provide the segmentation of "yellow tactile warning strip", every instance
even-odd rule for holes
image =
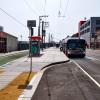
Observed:
[[[7,85],[4,89],[0,90],[0,100],[17,100],[17,99],[19,96],[23,91],[26,87],[32,78],[36,73],[37,72],[32,72],[30,75],[29,72],[25,72],[21,74],[9,84],[8,83],[8,87]]]
[[[1,67],[0,70],[0,74],[4,72],[4,71]]]

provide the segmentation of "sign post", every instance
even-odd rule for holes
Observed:
[[[29,51],[30,63],[30,74],[32,71],[32,41],[31,37],[32,37],[34,33],[33,30],[34,32],[33,27],[36,27],[36,20],[28,20],[27,22],[27,26],[29,29]]]

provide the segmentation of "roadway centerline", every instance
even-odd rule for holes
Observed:
[[[92,80],[100,89],[100,84],[91,76],[82,68],[79,64],[72,60],[77,66],[79,68]]]

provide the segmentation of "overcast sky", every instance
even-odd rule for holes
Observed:
[[[50,32],[53,36],[55,41],[58,41],[64,38],[68,35],[71,35],[77,32],[78,30],[78,23],[80,20],[84,20],[84,16],[85,17],[88,19],[91,17],[99,17],[100,15],[100,0],[0,0],[0,8],[2,9],[12,16],[18,20],[21,24],[18,23],[6,14],[0,10],[0,26],[2,26],[4,27],[4,31],[9,33],[13,35],[18,37],[19,40],[21,40],[20,36],[22,35],[24,37],[21,39],[26,40],[28,40],[28,34],[29,36],[28,28],[24,26],[28,25],[27,24],[27,20],[28,20],[32,19],[37,21],[37,27],[33,29],[35,30],[34,35],[36,35],[39,33],[37,32],[38,22],[39,16],[44,15],[49,15],[49,16],[46,20],[47,22],[48,20],[50,24],[49,27],[45,30],[47,30],[46,37],[47,35],[46,40],[48,40],[48,35]],[[60,15],[66,17],[58,17],[59,13],[60,10]]]

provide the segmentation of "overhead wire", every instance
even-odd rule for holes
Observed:
[[[65,10],[64,16],[66,16],[66,12],[68,12],[68,8],[69,4],[71,0],[70,1],[68,0],[67,1],[67,2]],[[74,32],[74,23],[73,25],[73,34]]]
[[[46,8],[47,0],[45,0],[44,7],[44,15],[46,15]],[[46,23],[46,16],[44,20],[45,20]]]
[[[67,1],[64,14],[65,15],[61,16],[62,12],[61,11],[62,6],[61,8],[62,3],[61,5],[61,0],[60,1],[60,5],[58,15],[58,17],[66,17],[66,13],[68,9],[69,4],[69,0],[67,0]]]
[[[46,15],[46,5],[47,1],[45,0],[44,8],[44,12]]]
[[[32,13],[35,13],[36,15],[40,15],[37,13],[36,12],[31,6],[28,2],[29,1],[23,0]]]
[[[69,1],[70,0],[67,0],[66,8],[65,9],[64,16],[66,16],[66,12],[68,11]]]
[[[0,8],[1,11],[11,18],[19,24],[24,27],[25,27],[27,26],[22,23],[17,19],[13,16],[4,10],[5,9]]]
[[[61,15],[61,0],[60,0],[59,4],[60,2],[59,7],[58,17],[62,16]]]
[[[66,4],[65,7],[65,11],[63,15],[62,14],[61,10],[62,8],[62,4],[61,0],[59,1],[60,5],[59,3],[59,8],[58,17],[60,18],[64,17],[62,18],[66,17],[66,12],[68,11],[69,1],[70,0],[66,0],[68,1],[64,4]],[[57,35],[61,35],[63,33],[56,33]],[[65,32],[65,34],[66,34],[66,33]]]

